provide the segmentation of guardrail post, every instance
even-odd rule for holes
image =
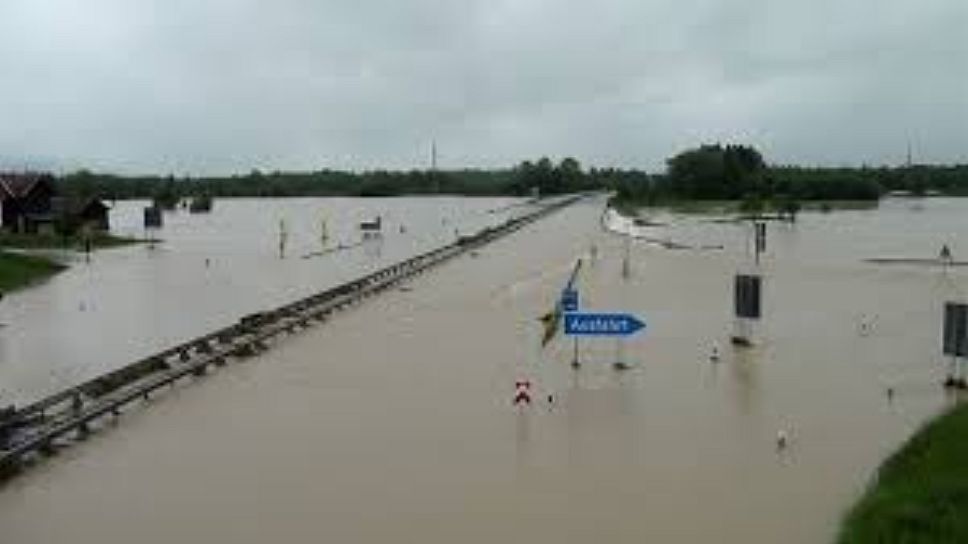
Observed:
[[[87,438],[90,433],[90,429],[88,423],[85,421],[81,421],[76,428],[77,438],[83,440]]]

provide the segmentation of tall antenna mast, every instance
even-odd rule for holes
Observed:
[[[910,139],[908,137],[907,142],[906,165],[909,170],[912,165],[912,149]]]
[[[437,150],[436,141],[432,139],[431,152],[431,175],[433,182],[433,189],[434,193],[440,193],[440,181],[437,175]]]

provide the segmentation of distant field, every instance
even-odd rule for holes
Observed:
[[[929,424],[914,436],[905,446],[886,461],[879,470],[876,483],[853,509],[845,521],[839,540],[839,544],[896,543],[922,544],[959,543],[968,542],[968,444],[968,404],[962,404]]]
[[[0,290],[8,291],[20,288],[53,275],[63,270],[67,267],[43,257],[20,254],[0,251]]]

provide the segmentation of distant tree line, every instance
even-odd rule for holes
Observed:
[[[820,194],[833,194],[829,199],[863,197],[872,199],[875,192],[879,195],[885,192],[903,191],[919,197],[932,192],[952,196],[968,196],[968,165],[916,165],[889,167],[831,168],[811,168],[792,166],[776,166],[770,168],[770,176],[778,183],[778,189],[800,194],[806,199],[829,198],[816,196]]]
[[[768,165],[760,152],[751,146],[712,144],[686,150],[668,159],[665,174],[652,174],[634,169],[596,168],[584,169],[575,158],[566,158],[557,163],[547,158],[523,162],[514,168],[498,169],[429,170],[352,172],[326,169],[310,172],[262,172],[256,169],[247,174],[215,177],[123,176],[82,170],[59,177],[57,181],[63,193],[112,199],[156,199],[164,203],[186,197],[384,196],[445,194],[474,196],[529,195],[535,190],[544,195],[604,189],[615,191],[619,200],[643,204],[656,204],[668,200],[767,200],[771,201],[840,200],[875,200],[887,191],[906,191],[916,195],[932,193],[968,196],[968,165],[895,167],[825,168]]]
[[[352,172],[333,170],[323,170],[312,172],[262,172],[255,169],[248,174],[216,177],[124,176],[82,170],[59,177],[58,182],[65,193],[97,196],[108,199],[155,199],[166,204],[177,198],[201,195],[215,197],[368,196],[422,195],[443,194],[474,196],[530,195],[535,188],[542,196],[606,188],[597,178],[584,170],[575,158],[566,158],[556,164],[546,157],[535,162],[525,161],[515,168],[486,170],[474,169],[440,171],[430,170]]]
[[[624,176],[613,186],[617,191],[618,199],[643,203],[656,203],[665,200],[724,200],[769,201],[786,205],[799,201],[824,200],[876,200],[889,191],[903,191],[917,196],[931,193],[968,196],[968,165],[940,166],[920,165],[893,167],[828,168],[768,165],[758,151],[751,146],[714,144],[702,146],[684,151],[667,160],[666,174],[641,178]]]

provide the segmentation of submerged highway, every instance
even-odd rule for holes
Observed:
[[[801,255],[815,250],[806,233],[778,236],[761,347],[743,351],[729,349],[731,278],[742,252],[675,251],[634,244],[630,279],[622,281],[623,240],[601,228],[602,198],[577,203],[473,252],[468,252],[333,317],[325,326],[305,328],[264,353],[221,368],[212,379],[190,380],[115,420],[112,428],[39,464],[0,487],[0,528],[5,543],[98,542],[425,542],[697,542],[810,543],[830,540],[843,509],[859,494],[877,462],[945,401],[923,356],[934,344],[934,306],[919,303],[936,288],[917,273],[885,272],[833,255],[804,266]],[[633,312],[648,319],[648,331],[621,344],[609,339],[581,341],[581,369],[570,368],[572,344],[559,338],[542,349],[540,316],[550,308],[578,258],[587,259],[578,280],[583,308]],[[854,325],[859,308],[882,316],[874,335],[860,338]],[[530,379],[536,392],[533,405],[513,406],[514,383]],[[779,453],[773,445],[778,428],[790,431],[791,446]],[[738,248],[741,234],[716,226],[727,248]],[[610,366],[620,351],[632,368],[618,373]],[[898,388],[893,405],[882,397],[885,381]],[[714,345],[722,350],[722,361],[713,365],[707,356]],[[905,308],[904,316],[891,316],[890,308]]]

